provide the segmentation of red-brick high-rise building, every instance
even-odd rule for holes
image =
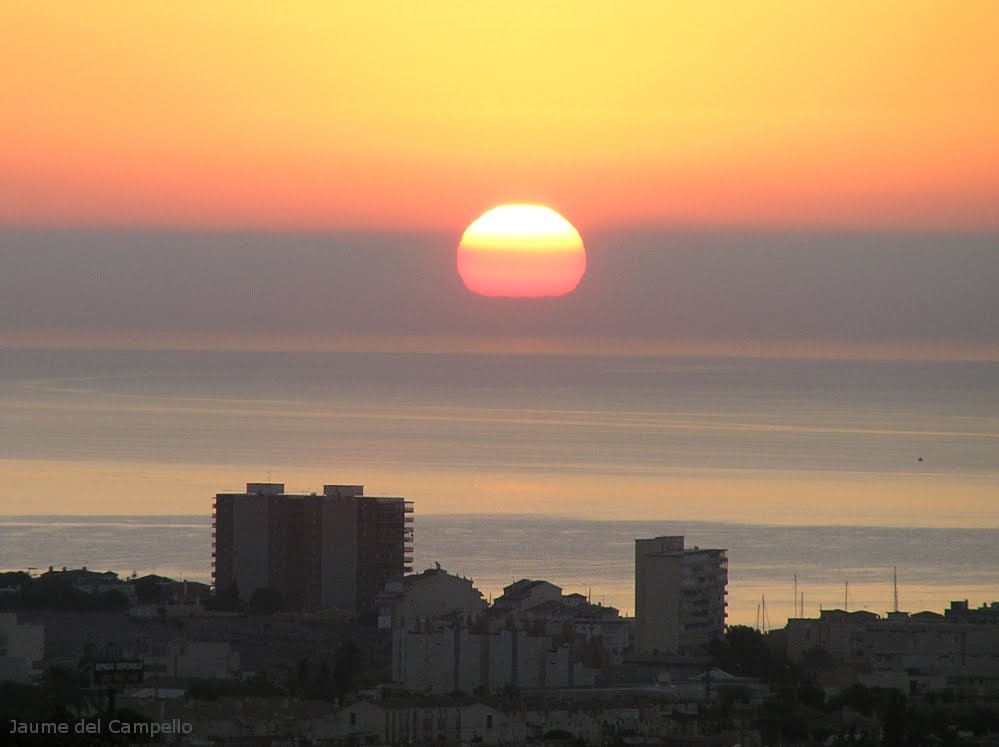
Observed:
[[[215,495],[213,530],[213,582],[217,592],[228,591],[234,584],[245,601],[259,588],[278,591],[286,608],[294,610],[341,609],[360,615],[373,612],[375,597],[387,581],[398,580],[412,568],[413,503],[400,497],[364,497],[362,485],[325,485],[322,494],[286,494],[282,483],[247,483],[246,493],[222,493]]]

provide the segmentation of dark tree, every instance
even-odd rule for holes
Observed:
[[[284,610],[285,608],[283,597],[280,591],[270,588],[258,588],[253,593],[250,599],[249,604],[250,610],[257,613],[272,614]]]
[[[244,608],[237,582],[235,580],[224,588],[216,591],[216,596],[205,603],[206,608],[212,610],[234,612],[241,612]]]
[[[332,673],[333,691],[335,697],[339,699],[349,692],[355,683],[360,672],[360,652],[356,644],[351,641],[347,641],[341,645],[337,653]]]
[[[726,632],[724,638],[713,640],[709,646],[709,653],[713,660],[713,665],[725,671],[738,676],[758,678],[770,682],[782,682],[791,679],[793,671],[789,661],[783,653],[773,651],[762,633],[748,626],[732,626]]]

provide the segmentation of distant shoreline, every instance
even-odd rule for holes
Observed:
[[[704,520],[629,518],[611,519],[575,516],[553,513],[494,512],[445,513],[425,513],[417,513],[417,519],[475,519],[479,518],[536,521],[568,521],[582,523],[622,525],[649,525],[658,522],[691,526],[748,527],[788,530],[797,529],[817,529],[840,530],[877,528],[895,530],[992,532],[999,528],[999,515],[994,525],[958,526],[932,526],[913,524],[851,523],[789,523],[720,521]],[[162,520],[195,520],[202,523],[210,522],[211,514],[0,514],[0,524],[10,520],[29,520],[50,521],[58,519],[67,520],[77,520],[82,524],[116,519],[123,520],[155,519]]]
[[[805,593],[806,615],[844,606],[844,582],[849,580],[849,607],[883,613],[893,607],[892,573],[897,567],[901,607],[910,611],[945,609],[951,600],[968,598],[974,605],[999,599],[999,552],[993,527],[962,528],[820,525],[785,526],[723,522],[578,519],[552,514],[416,514],[414,571],[440,564],[450,572],[470,578],[486,598],[498,596],[504,587],[520,578],[543,579],[630,613],[633,607],[635,538],[683,534],[689,546],[727,549],[729,561],[729,624],[752,624],[762,597],[775,615],[792,614],[795,574],[798,593]],[[24,514],[0,516],[0,541],[4,570],[41,572],[49,566],[113,571],[121,576],[151,573],[179,580],[207,582],[211,572],[211,514],[113,515]]]

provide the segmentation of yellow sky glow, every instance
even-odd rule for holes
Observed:
[[[0,99],[0,201],[2,222],[295,227],[453,227],[485,205],[524,200],[553,204],[579,218],[581,228],[634,222],[727,225],[816,225],[995,228],[999,188],[999,4],[894,0],[877,3],[723,2],[685,3],[508,2],[497,4],[415,3],[119,2],[4,3],[0,8],[0,66],[5,72]]]

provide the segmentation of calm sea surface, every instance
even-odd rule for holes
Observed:
[[[417,503],[417,566],[440,561],[447,569],[473,577],[487,595],[520,576],[540,576],[630,611],[634,537],[684,533],[689,543],[730,549],[732,618],[751,623],[763,593],[776,616],[788,615],[795,571],[808,609],[843,605],[843,580],[850,580],[850,608],[888,609],[891,567],[898,565],[902,607],[940,609],[951,599],[999,598],[999,363],[952,362],[380,353],[154,352],[0,350],[0,540],[0,568],[86,564],[127,573],[134,568],[207,579],[211,495],[272,478],[294,492],[315,492],[325,483],[363,483],[370,495],[404,495]]]
[[[779,526],[695,522],[599,521],[547,516],[503,515],[437,515],[416,517],[415,567],[418,571],[439,561],[449,571],[472,578],[486,596],[500,594],[503,586],[518,578],[543,578],[630,613],[633,609],[634,538],[666,533],[685,533],[689,546],[728,548],[730,622],[756,624],[757,607],[765,596],[770,625],[781,626],[791,614],[795,572],[807,615],[816,615],[820,606],[870,610],[883,613],[892,608],[892,567],[897,566],[902,610],[944,609],[951,599],[970,599],[973,604],[999,599],[999,547],[994,529],[930,529]],[[86,567],[128,574],[149,572],[207,582],[210,576],[210,518],[203,516],[21,516],[0,520],[0,568]],[[845,581],[849,581],[849,598],[844,601]]]

